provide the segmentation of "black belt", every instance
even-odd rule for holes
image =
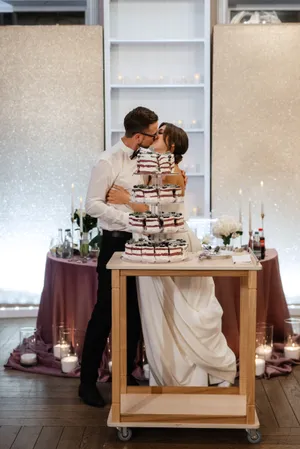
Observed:
[[[113,231],[103,230],[103,235],[106,235],[115,238],[130,238],[131,236],[131,234],[127,232],[123,231]]]

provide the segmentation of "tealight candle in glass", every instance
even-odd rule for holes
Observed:
[[[300,359],[300,340],[299,342],[300,334],[300,319],[292,318],[284,320],[284,356],[289,359],[298,360]]]
[[[197,74],[194,74],[194,82],[195,84],[199,84],[201,81],[201,75],[199,73],[195,73]]]
[[[37,365],[36,342],[36,329],[32,327],[24,327],[20,329],[20,347],[19,345],[20,353],[20,364],[24,367],[31,367]]]
[[[265,360],[270,360],[272,355],[273,345],[273,325],[271,325],[267,323],[258,323],[257,325],[256,338],[256,353],[258,357],[258,358],[262,358]]]
[[[67,352],[63,349],[61,351],[61,368],[62,372],[67,374],[73,372],[79,365],[79,358],[76,351],[75,335],[75,331],[70,329],[68,329],[63,331],[63,343],[67,345],[68,345],[69,348]]]
[[[65,327],[62,323],[58,326],[54,327],[53,332],[53,354],[55,358],[59,360],[63,357],[69,354],[69,347],[70,345],[68,341],[66,341],[65,337],[70,331],[70,329]]]
[[[118,84],[124,84],[125,83],[125,79],[123,75],[118,75],[117,80],[118,80]]]

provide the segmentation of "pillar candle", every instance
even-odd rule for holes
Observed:
[[[255,362],[256,376],[262,376],[264,374],[265,370],[265,360],[263,359],[261,359],[256,356]]]
[[[70,346],[66,343],[64,344],[56,344],[53,348],[53,352],[54,356],[56,359],[60,359],[64,357],[68,356],[69,350],[70,350]]]
[[[261,345],[256,348],[256,353],[259,357],[263,357],[266,361],[267,360],[271,359],[272,353],[272,347],[268,345]]]
[[[300,356],[300,347],[294,344],[292,344],[292,345],[284,347],[284,353],[285,357],[291,359],[295,360],[299,360]]]
[[[73,371],[77,368],[78,362],[78,357],[74,355],[73,356],[69,356],[65,357],[61,360],[61,368],[63,373],[69,373]]]
[[[150,369],[149,364],[146,364],[143,366],[144,374],[145,379],[149,379],[150,377]]]
[[[21,355],[20,360],[21,365],[27,366],[31,366],[36,365],[37,361],[37,355],[34,353],[25,353]]]

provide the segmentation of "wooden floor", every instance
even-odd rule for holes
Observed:
[[[115,430],[105,427],[109,408],[96,409],[83,405],[77,397],[78,380],[35,375],[9,370],[4,370],[3,366],[12,348],[18,344],[19,335],[18,331],[21,326],[34,326],[34,319],[0,320],[0,321],[0,449],[112,449],[116,448],[137,449],[194,449],[198,448],[221,449],[234,449],[251,447],[247,442],[244,431],[198,430],[181,429],[176,430],[160,429],[141,429],[135,432],[134,437],[128,444],[117,441]],[[258,446],[265,449],[300,449],[300,365],[288,376],[266,381],[257,381],[257,408],[262,427],[263,442]],[[110,383],[100,387],[106,399],[110,400]]]

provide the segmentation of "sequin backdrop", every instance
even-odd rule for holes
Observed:
[[[299,149],[300,135],[300,59],[299,55],[300,29],[299,25],[257,25],[215,26],[214,36],[213,101],[212,188],[212,203],[214,216],[222,214],[238,214],[238,190],[243,189],[244,230],[248,233],[248,200],[250,196],[254,202],[253,215],[253,228],[260,228],[260,180],[265,182],[265,223],[266,245],[278,249],[284,290],[290,303],[299,303],[300,293],[299,275],[300,267],[300,233],[299,229],[300,211],[299,207],[300,153]]]
[[[43,281],[45,261],[51,238],[56,232],[58,227],[70,227],[71,195],[71,184],[75,183],[75,194],[78,207],[80,196],[85,196],[91,168],[103,148],[103,99],[102,28],[89,26],[36,26],[32,27],[0,27],[0,193],[1,197],[0,220],[0,303],[39,303]]]

